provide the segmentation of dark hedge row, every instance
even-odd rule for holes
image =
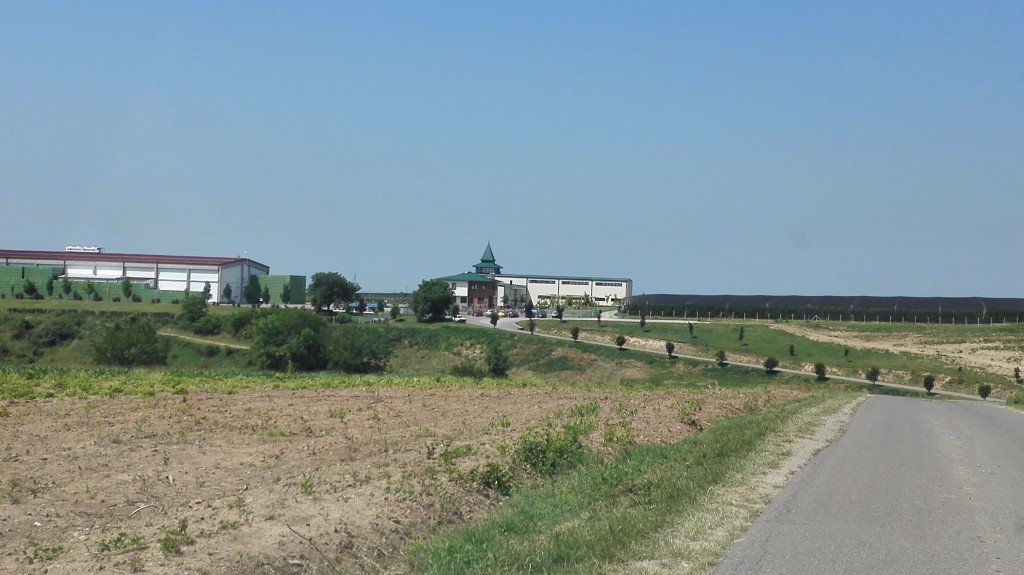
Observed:
[[[981,298],[973,297],[951,298],[920,297],[834,296],[696,295],[653,294],[632,297],[624,306],[624,311],[631,315],[690,317],[743,317],[752,318],[813,319],[850,320],[852,316],[855,321],[911,321],[941,323],[975,323],[979,322],[1014,323],[1024,317],[1024,298]]]

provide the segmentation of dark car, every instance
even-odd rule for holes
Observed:
[[[471,315],[474,317],[482,317],[484,314],[482,310],[478,309],[474,309],[473,311],[472,309]]]
[[[547,318],[548,316],[547,311],[543,309],[535,309],[534,312],[534,317],[537,318]]]

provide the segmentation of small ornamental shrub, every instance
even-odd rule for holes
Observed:
[[[615,340],[615,343],[619,349],[619,350],[623,350],[623,346],[627,343],[627,339],[626,337],[622,335],[618,335]]]
[[[870,367],[867,371],[865,375],[865,379],[866,379],[873,384],[876,384],[880,376],[880,372],[879,368],[875,367]]]
[[[764,360],[763,365],[767,373],[772,374],[776,373],[776,369],[779,364],[779,360],[774,357],[769,357]]]
[[[814,372],[818,381],[823,381],[827,379],[827,371],[826,366],[822,363],[816,363],[814,366]]]
[[[934,387],[935,381],[935,377],[929,374],[924,376],[923,381],[923,385],[927,393],[931,394]]]
[[[665,342],[665,347],[669,358],[672,358],[674,353],[675,345],[673,342],[669,341]]]
[[[980,397],[984,400],[989,396],[992,390],[992,385],[985,383],[979,385],[977,390]]]
[[[573,326],[570,331],[571,335],[572,338],[574,342],[578,342],[578,340],[580,332],[580,328],[577,326]]]
[[[727,358],[725,350],[718,350],[715,355],[718,366],[725,366],[727,362]]]

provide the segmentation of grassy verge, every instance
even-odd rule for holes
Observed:
[[[685,528],[709,505],[708,494],[729,485],[741,484],[767,465],[777,465],[785,455],[785,444],[852,399],[850,394],[818,394],[748,415],[721,420],[702,433],[671,446],[636,446],[607,462],[595,462],[574,473],[559,478],[539,488],[511,496],[503,513],[488,522],[442,535],[411,554],[412,571],[425,574],[456,573],[579,573],[612,572],[640,560],[653,558],[661,552],[646,543],[672,533],[691,532],[695,537],[689,544],[698,556],[679,561],[677,573],[687,564],[714,565],[749,519],[745,519],[724,530],[721,544],[704,548],[696,543],[706,536],[703,530]]]
[[[678,342],[676,353],[712,358],[718,350],[724,350],[730,358],[747,356],[761,360],[770,356],[778,359],[782,368],[808,371],[814,363],[823,363],[831,374],[862,377],[867,369],[873,366],[881,369],[883,381],[918,386],[924,374],[933,374],[941,383],[941,389],[973,394],[980,383],[987,383],[1006,391],[1014,388],[1009,379],[996,374],[953,365],[939,358],[910,353],[899,353],[870,349],[848,349],[841,345],[818,341],[760,324],[697,323],[692,338],[685,323],[677,324],[649,323],[642,328],[638,322],[607,322],[598,327],[595,322],[547,322],[537,323],[537,331],[567,337],[574,326],[579,327],[581,340],[613,336],[621,334],[631,339],[642,338]],[[992,342],[1013,342],[1022,329],[1017,326],[933,326],[906,324],[884,325],[855,326],[858,331],[883,334],[903,334],[925,337],[933,343],[958,343],[982,334]],[[740,326],[744,333],[743,340],[739,339]]]

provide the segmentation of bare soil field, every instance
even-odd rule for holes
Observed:
[[[0,414],[0,573],[313,573],[327,565],[348,573],[405,572],[404,550],[439,529],[480,519],[501,508],[502,499],[472,482],[472,471],[489,461],[507,461],[501,446],[568,408],[593,402],[600,406],[598,426],[591,436],[594,449],[612,451],[619,445],[607,442],[609,427],[639,443],[671,443],[697,432],[715,419],[797,396],[797,392],[782,390],[631,391],[614,389],[460,388],[428,389],[387,388],[301,391],[257,390],[228,395],[199,394],[3,402]]]
[[[1006,377],[1013,373],[1014,367],[1024,367],[1024,349],[1019,345],[1013,346],[1005,343],[988,341],[980,337],[974,340],[951,343],[932,342],[922,335],[902,334],[898,337],[843,329],[832,327],[827,329],[809,328],[792,324],[778,324],[771,327],[814,340],[841,345],[853,348],[885,350],[896,353],[910,353],[937,358],[951,365],[973,368]]]

